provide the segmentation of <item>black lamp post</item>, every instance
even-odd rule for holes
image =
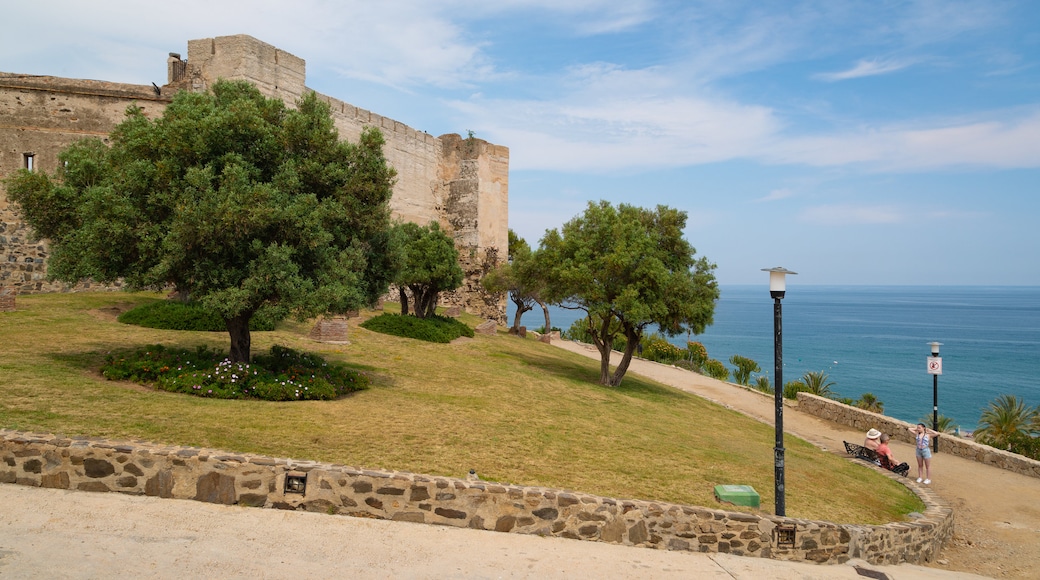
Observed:
[[[938,342],[927,343],[931,346],[931,356],[927,359],[928,365],[928,373],[933,376],[933,430],[939,433],[938,424],[938,404],[937,385],[938,377],[942,372],[942,360],[939,354],[942,343]],[[938,452],[938,435],[933,439],[933,451]]]
[[[781,300],[785,294],[785,276],[798,274],[781,267],[762,269],[770,273],[770,295],[774,300],[774,387],[775,409],[775,446],[774,450],[775,486],[775,514],[779,516],[785,516],[785,491],[783,427],[783,389],[782,366],[782,315]]]

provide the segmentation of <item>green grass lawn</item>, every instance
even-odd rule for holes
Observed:
[[[347,363],[371,375],[372,388],[334,401],[272,402],[206,399],[105,380],[97,370],[108,350],[158,343],[186,347],[205,345],[227,349],[227,333],[160,331],[116,323],[116,310],[159,298],[151,293],[79,293],[18,296],[16,312],[0,313],[0,426],[19,430],[144,440],[460,478],[472,468],[485,480],[568,489],[601,495],[717,507],[712,488],[719,484],[748,484],[760,492],[763,510],[771,511],[773,500],[773,428],[699,398],[629,373],[619,389],[598,386],[598,362],[548,345],[499,333],[449,344],[431,343],[369,332],[350,321],[349,345],[320,344],[307,339],[310,323],[282,322],[274,332],[253,332],[253,353],[281,344]],[[904,486],[789,435],[786,439],[787,516],[850,523],[877,523],[902,520],[907,512],[923,510],[923,505]]]

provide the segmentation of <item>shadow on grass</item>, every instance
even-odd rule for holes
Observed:
[[[520,352],[515,350],[501,354],[507,358],[516,359],[518,363],[536,367],[545,372],[565,380],[587,383],[594,387],[643,399],[679,399],[688,395],[676,389],[656,383],[627,372],[619,387],[607,387],[600,384],[599,361],[561,350],[557,353]],[[616,368],[616,364],[611,364],[612,371]]]
[[[57,363],[67,367],[83,371],[88,371],[99,374],[101,366],[109,352],[115,352],[110,350],[91,350],[93,351],[73,352],[54,352],[46,353],[45,357]]]
[[[44,356],[59,365],[93,375],[108,382],[121,383],[143,387],[161,392],[174,392],[156,389],[155,385],[150,383],[140,383],[132,381],[107,381],[100,372],[107,356],[111,354],[126,353],[132,353],[146,345],[136,345],[117,349],[110,349],[75,352],[48,352]],[[369,380],[369,388],[376,387],[382,388],[395,386],[397,382],[394,377],[386,373],[386,369],[368,364],[360,364],[343,360],[336,357],[336,362],[351,370],[366,375]],[[331,400],[338,400],[350,397],[360,391],[354,391],[338,396]],[[165,345],[168,349],[185,348],[175,344]],[[324,353],[315,353],[324,358],[329,359]]]

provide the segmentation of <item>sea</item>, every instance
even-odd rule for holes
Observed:
[[[915,423],[932,416],[933,389],[937,384],[939,413],[951,417],[963,432],[975,430],[982,410],[1002,394],[1012,394],[1034,407],[1040,403],[1040,287],[994,286],[805,286],[789,284],[782,303],[783,381],[795,380],[811,370],[826,373],[837,396],[855,399],[870,392],[883,402],[885,415]],[[722,285],[712,325],[701,335],[671,337],[670,341],[684,348],[687,339],[702,342],[710,356],[733,368],[728,359],[735,353],[755,360],[763,370],[759,374],[774,380],[773,303],[766,285]],[[565,329],[584,312],[551,307],[551,326]],[[927,373],[932,341],[940,342],[941,376]],[[545,323],[540,307],[524,314],[522,324],[533,329]],[[511,325],[515,309],[510,301],[509,320]]]

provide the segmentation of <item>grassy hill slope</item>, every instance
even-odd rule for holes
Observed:
[[[335,401],[278,403],[203,399],[102,379],[96,368],[111,349],[158,343],[190,347],[203,344],[227,349],[226,333],[160,331],[123,325],[115,321],[116,311],[157,298],[154,294],[97,293],[18,296],[18,311],[0,314],[0,428],[146,440],[462,478],[472,468],[485,480],[571,489],[601,495],[719,507],[711,492],[716,484],[749,484],[761,493],[763,510],[772,510],[773,428],[711,403],[629,373],[620,389],[598,386],[598,363],[548,345],[501,334],[461,340],[447,346],[374,333],[357,327],[358,318],[350,320],[350,345],[323,345],[307,339],[311,324],[285,322],[275,332],[253,333],[254,353],[277,343],[339,359],[371,374],[373,388]],[[908,490],[884,477],[787,436],[787,513],[793,517],[864,523],[893,521],[923,507]]]

